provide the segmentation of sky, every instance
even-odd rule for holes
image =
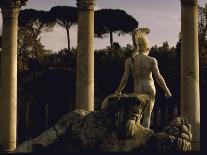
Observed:
[[[179,34],[180,30],[180,21],[181,9],[180,0],[97,0],[95,10],[106,8],[121,9],[125,10],[128,14],[132,15],[139,23],[139,27],[146,27],[150,28],[151,32],[148,36],[149,37],[150,45],[152,46],[156,45],[161,46],[163,42],[168,41],[170,46],[175,46],[178,39]],[[66,30],[56,25],[52,32],[41,33],[41,41],[43,45],[44,45],[46,49],[51,50],[55,52],[59,50],[67,47]],[[50,10],[51,7],[56,6],[76,6],[76,0],[29,0],[26,6],[21,9],[27,9],[32,8],[38,10]],[[127,34],[123,36],[119,36],[115,34],[114,37],[114,41],[119,43],[123,48],[127,44],[132,44],[131,35]],[[110,45],[109,37],[103,39],[99,39],[95,38],[94,41],[94,45],[95,49],[100,49]],[[70,31],[71,44],[72,48],[77,46],[77,26],[73,26]],[[204,7],[207,0],[198,0],[200,6]],[[0,20],[0,24],[2,25],[2,20]],[[1,25],[0,30],[1,32]]]

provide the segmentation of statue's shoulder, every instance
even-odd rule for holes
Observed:
[[[154,57],[148,56],[147,55],[148,60],[152,62],[153,63],[157,63],[157,61]]]

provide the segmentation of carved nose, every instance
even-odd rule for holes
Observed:
[[[129,118],[132,120],[136,120],[138,117],[138,115],[134,113],[130,113]]]

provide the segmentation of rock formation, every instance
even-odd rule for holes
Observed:
[[[97,151],[106,152],[125,152],[141,150],[146,150],[167,151],[173,150],[180,151],[188,151],[191,149],[191,145],[190,141],[192,137],[190,127],[187,121],[180,117],[177,118],[159,133],[155,133],[151,130],[143,127],[140,123],[140,120],[145,109],[148,103],[149,97],[145,95],[127,94],[123,94],[118,96],[112,95],[106,98],[103,102],[102,109],[97,111],[90,112],[82,110],[76,110],[64,116],[52,127],[37,137],[30,141],[26,141],[17,147],[16,152],[54,151],[61,152]]]

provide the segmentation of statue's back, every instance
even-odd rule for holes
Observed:
[[[154,97],[155,93],[154,81],[153,80],[152,76],[153,58],[150,57],[143,54],[138,54],[131,62],[131,71],[134,81],[134,91],[137,93],[145,93],[149,95]]]

